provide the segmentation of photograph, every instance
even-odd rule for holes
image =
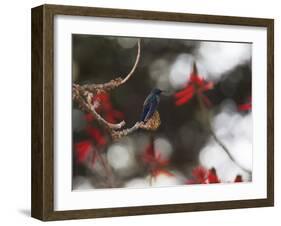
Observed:
[[[156,11],[45,4],[32,9],[31,32],[32,93],[31,202],[31,217],[45,221],[125,216],[264,207],[274,207],[274,19],[270,18],[217,15]]]
[[[72,189],[79,191],[95,189],[168,187],[173,186],[211,186],[215,184],[240,183],[251,183],[253,154],[252,139],[253,130],[252,117],[252,42],[231,42],[211,40],[193,40],[139,37],[110,36],[79,34],[72,34]]]

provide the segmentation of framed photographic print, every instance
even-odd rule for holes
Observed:
[[[32,9],[32,216],[42,220],[59,220],[194,211],[272,206],[274,202],[274,162],[273,143],[274,101],[273,94],[274,21],[269,19],[126,10],[52,5],[43,5]]]

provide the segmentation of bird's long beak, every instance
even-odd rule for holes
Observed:
[[[165,96],[169,96],[173,93],[171,91],[163,90],[162,90],[161,94]]]

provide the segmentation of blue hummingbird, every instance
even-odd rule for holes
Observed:
[[[142,122],[146,123],[152,116],[155,112],[159,104],[160,100],[160,95],[162,92],[163,91],[157,88],[154,88],[150,93],[145,100],[143,105],[143,109],[141,117],[140,122]]]

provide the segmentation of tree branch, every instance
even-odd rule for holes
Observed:
[[[251,171],[242,166],[232,155],[228,149],[220,140],[216,135],[214,131],[213,132],[212,128],[209,128],[209,130],[216,143],[222,148],[231,160],[233,162],[240,168],[244,171],[248,173],[249,174],[251,174]]]
[[[145,122],[136,122],[135,125],[130,128],[121,130],[122,131],[112,131],[112,135],[113,139],[119,139],[132,133],[139,129],[150,130],[154,131],[155,130],[160,126],[161,122],[160,117],[160,115],[157,110],[148,121],[144,123]]]
[[[131,133],[132,133],[140,128],[140,125],[144,123],[140,122],[136,122],[135,125],[130,128],[126,129],[124,129],[121,131],[112,131],[112,135],[113,139],[115,139],[116,140],[128,135]]]
[[[109,129],[120,129],[125,125],[125,121],[122,121],[116,124],[111,123],[107,121],[96,111],[97,103],[92,103],[93,98],[93,94],[85,90],[77,85],[73,86],[73,99],[77,102],[80,107],[80,108],[89,113],[92,113],[95,118],[99,123],[100,124]]]
[[[241,169],[249,174],[251,174],[251,171],[242,166],[232,155],[231,153],[225,145],[217,136],[215,132],[213,131],[209,116],[209,115],[201,98],[201,96],[197,94],[196,94],[198,102],[205,121],[208,127],[208,130],[213,138],[214,138],[215,142],[223,149],[231,161],[237,165]]]

